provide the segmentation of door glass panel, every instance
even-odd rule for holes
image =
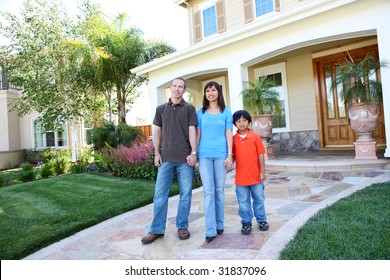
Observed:
[[[325,66],[325,82],[327,98],[327,108],[328,118],[331,119],[335,118],[334,102],[333,91],[331,90],[332,80],[330,68],[328,65],[326,68]]]
[[[346,117],[346,113],[345,104],[337,95],[338,103],[338,110],[339,118],[344,118]],[[342,88],[342,86],[340,83],[337,88],[337,94],[339,93]],[[336,73],[338,73],[338,67],[340,67],[340,65],[336,65]]]

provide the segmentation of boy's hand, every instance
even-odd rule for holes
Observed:
[[[229,154],[225,161],[225,165],[227,169],[231,169],[233,165],[233,158],[231,154]]]

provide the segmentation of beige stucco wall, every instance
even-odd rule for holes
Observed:
[[[11,103],[13,99],[19,96],[19,92],[9,91],[0,91],[0,135],[1,133],[0,142],[0,151],[16,150],[20,149],[19,123],[19,117],[15,111],[9,111],[10,107],[10,103]]]

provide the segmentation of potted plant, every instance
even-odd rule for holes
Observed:
[[[355,143],[356,158],[376,158],[376,149],[375,142],[371,135],[377,126],[379,113],[379,102],[382,97],[382,89],[381,82],[376,79],[376,71],[381,67],[385,67],[387,62],[375,60],[373,56],[368,54],[361,60],[355,60],[348,52],[348,57],[339,65],[336,71],[336,77],[332,85],[331,89],[336,90],[342,102],[344,102],[348,111],[348,116],[350,121],[351,127],[359,136]],[[371,150],[370,153],[362,154],[362,143],[364,146],[364,150]],[[370,147],[366,145],[374,145],[374,147]]]
[[[243,97],[243,103],[244,109],[248,111],[252,116],[252,127],[253,131],[259,135],[263,141],[264,145],[268,144],[268,140],[272,133],[272,114],[279,113],[281,112],[281,104],[278,91],[276,90],[276,86],[274,82],[265,76],[261,76],[255,83],[248,81],[247,83],[249,87],[243,90],[241,93]]]

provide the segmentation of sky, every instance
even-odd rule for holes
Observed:
[[[127,13],[129,24],[138,27],[143,31],[145,38],[150,39],[163,40],[177,49],[181,50],[189,45],[187,14],[187,10],[177,5],[171,0],[91,0],[93,3],[100,4],[103,10],[114,16],[122,12]],[[19,11],[23,4],[24,0],[0,0],[0,10],[10,12],[19,16]],[[68,8],[70,14],[75,13],[80,0],[61,0]],[[2,44],[1,37],[0,44]]]

